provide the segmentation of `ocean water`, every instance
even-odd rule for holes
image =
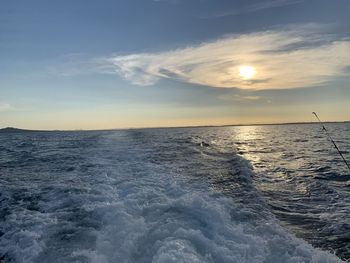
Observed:
[[[345,262],[350,260],[350,174],[335,150],[318,125],[292,125],[151,129],[81,132],[49,132],[14,134],[0,134],[0,258],[5,262],[228,262],[279,262]],[[350,159],[350,123],[326,125],[348,161]]]

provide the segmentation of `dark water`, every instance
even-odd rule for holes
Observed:
[[[75,132],[16,134],[0,134],[0,257],[7,262],[338,262],[350,260],[350,175],[337,153],[317,125],[287,125],[283,126],[262,126],[172,129],[156,129],[92,132]],[[350,124],[328,124],[329,129],[346,158],[350,159]]]

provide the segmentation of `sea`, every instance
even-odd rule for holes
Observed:
[[[350,262],[350,172],[320,126],[316,124],[278,125],[141,129],[96,131],[9,133],[0,134],[0,262],[99,262],[103,263],[152,262],[212,262],[249,263]],[[346,159],[350,161],[350,123],[327,123],[326,127]]]

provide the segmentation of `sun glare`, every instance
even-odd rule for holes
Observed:
[[[242,78],[246,79],[250,79],[254,77],[256,73],[256,71],[254,67],[248,66],[240,66],[239,69],[239,74]]]

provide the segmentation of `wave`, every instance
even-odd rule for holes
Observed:
[[[94,137],[91,145],[80,146],[76,141],[71,148],[69,142],[48,162],[53,169],[44,166],[41,170],[8,170],[1,181],[1,221],[0,254],[6,262],[198,262],[291,262],[343,262],[334,255],[315,248],[287,231],[272,214],[261,196],[252,183],[252,179],[255,175],[249,162],[223,148],[214,141],[199,137],[199,141],[209,145],[204,146],[180,132],[171,136],[179,139],[175,143],[156,132],[113,132]],[[65,170],[66,165],[59,160],[63,156],[68,155],[74,170]]]

